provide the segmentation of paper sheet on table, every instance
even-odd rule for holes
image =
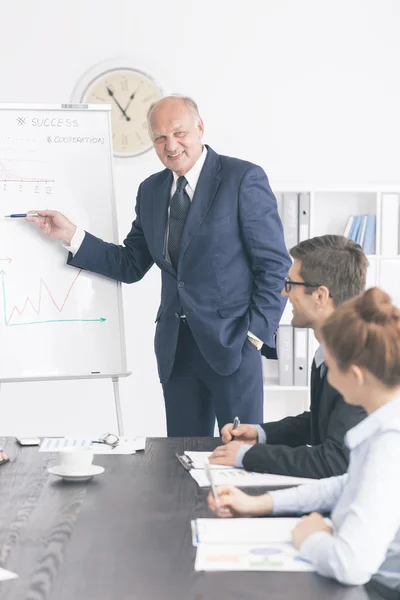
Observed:
[[[315,571],[314,567],[309,563],[299,558],[297,550],[290,544],[282,543],[265,543],[261,544],[200,544],[197,548],[195,564],[195,571]]]
[[[4,581],[5,580],[18,578],[18,576],[17,574],[7,570],[0,568],[0,581]]]
[[[265,486],[272,487],[293,486],[300,485],[304,483],[314,483],[319,480],[312,479],[279,475],[251,472],[231,467],[228,469],[213,469],[213,481],[215,485],[234,485],[237,487],[250,487]],[[209,487],[210,483],[204,469],[191,469],[189,472],[190,474],[200,487]]]
[[[291,539],[292,531],[300,520],[299,518],[280,518],[271,517],[267,518],[213,519],[202,518],[191,521],[192,541],[194,546],[201,544],[227,544],[231,543],[236,544],[242,543],[251,544],[258,544],[279,542],[280,543],[291,543]]]
[[[135,438],[123,437],[119,438],[119,444],[114,449],[106,444],[100,444],[92,443],[93,438],[67,438],[44,438],[39,450],[41,452],[57,452],[66,447],[82,447],[91,446],[93,450],[94,454],[109,454],[113,455],[130,454],[134,454],[136,451],[145,450],[146,438],[142,437]]]
[[[192,468],[197,469],[204,469],[204,463],[207,462],[212,453],[213,452],[203,452],[189,451],[185,451],[184,454],[190,458],[192,464]],[[232,467],[224,465],[210,464],[210,468],[214,470],[217,469],[231,469]]]

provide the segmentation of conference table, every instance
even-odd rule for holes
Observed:
[[[212,516],[205,503],[207,490],[200,488],[175,458],[175,454],[188,450],[206,451],[214,449],[219,442],[216,438],[164,438],[147,439],[145,451],[130,455],[96,455],[94,462],[105,467],[105,473],[85,483],[66,482],[48,473],[47,468],[58,464],[57,453],[40,453],[37,447],[20,447],[10,438],[2,438],[0,443],[13,461],[0,467],[0,567],[16,572],[19,579],[0,582],[0,600],[274,600],[296,599],[301,600],[367,600],[369,596],[363,587],[346,587],[313,573],[243,572],[194,572],[195,549],[192,545],[190,519]]]

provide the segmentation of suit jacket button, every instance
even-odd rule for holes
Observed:
[[[175,316],[176,318],[180,318],[180,314],[177,312],[175,312]]]
[[[184,283],[183,281],[179,281],[178,283],[178,287],[182,288],[184,287]]]

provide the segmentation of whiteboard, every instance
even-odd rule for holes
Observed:
[[[127,372],[121,290],[120,284],[97,275],[66,265],[67,251],[60,242],[45,238],[38,228],[22,219],[6,219],[3,215],[46,209],[59,210],[81,227],[108,241],[118,242],[113,183],[110,107],[99,105],[0,105],[0,380],[114,375]]]

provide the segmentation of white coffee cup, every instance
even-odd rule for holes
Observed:
[[[81,447],[68,447],[68,446],[59,450],[60,466],[67,475],[69,473],[74,474],[87,473],[91,466],[93,461],[93,449],[87,446]]]

